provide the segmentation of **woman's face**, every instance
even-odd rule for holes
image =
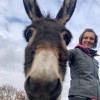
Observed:
[[[85,47],[86,48],[92,48],[94,44],[95,38],[95,36],[93,32],[87,32],[85,33],[84,33],[82,41],[82,43]]]

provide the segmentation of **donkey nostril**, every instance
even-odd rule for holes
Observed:
[[[38,88],[38,87],[34,81],[31,77],[28,77],[25,83],[25,89],[27,93],[28,94],[32,95]]]
[[[51,98],[57,98],[60,94],[62,90],[62,86],[60,80],[61,79],[56,79],[58,80],[55,80],[49,83],[47,86],[48,93],[50,94]]]

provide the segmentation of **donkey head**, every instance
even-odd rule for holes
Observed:
[[[25,53],[25,67],[24,69],[26,78],[25,85],[25,89],[27,96],[28,99],[31,100],[58,100],[60,96],[62,89],[62,82],[63,82],[66,70],[66,63],[68,59],[68,53],[66,47],[66,45],[68,45],[72,37],[72,36],[69,30],[65,28],[66,21],[67,22],[68,22],[72,15],[75,8],[76,2],[76,0],[64,0],[64,1],[61,8],[58,13],[55,19],[51,19],[51,18],[47,16],[48,17],[43,16],[36,1],[37,0],[23,0],[26,11],[28,15],[32,22],[32,24],[26,28],[24,32],[24,36],[29,45],[26,46]]]

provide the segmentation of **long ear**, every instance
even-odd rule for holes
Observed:
[[[36,1],[37,0],[23,0],[24,6],[27,13],[27,14],[32,21],[35,21],[42,17],[42,14]]]
[[[56,17],[56,18],[59,22],[61,24],[66,24],[67,21],[69,21],[74,11],[76,4],[77,0],[64,0],[63,4]]]

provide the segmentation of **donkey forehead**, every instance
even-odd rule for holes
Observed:
[[[39,30],[42,31],[62,31],[66,30],[65,26],[60,24],[54,20],[50,19],[46,19],[44,20],[43,20],[35,22],[32,23],[31,27],[33,27],[39,31]]]

